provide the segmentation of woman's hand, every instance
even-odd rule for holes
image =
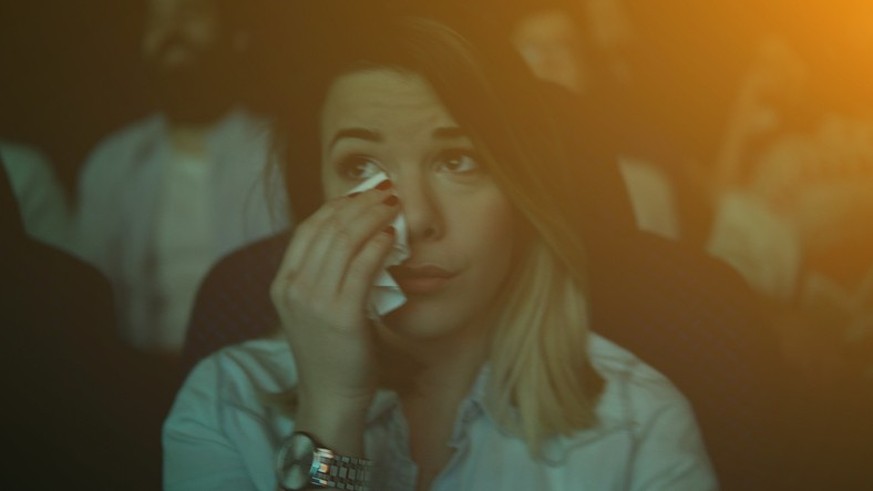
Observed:
[[[316,434],[327,443],[332,439],[329,435],[350,423],[344,420],[360,418],[361,424],[375,392],[375,372],[372,331],[367,314],[367,303],[375,276],[390,250],[394,239],[393,230],[389,226],[399,210],[397,198],[392,195],[390,181],[386,181],[375,188],[353,196],[337,198],[328,202],[297,227],[271,289],[272,300],[278,311],[284,333],[290,345],[298,371],[298,388],[300,399],[297,421],[318,427]]]

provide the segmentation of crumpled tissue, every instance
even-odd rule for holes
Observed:
[[[406,297],[399,286],[388,272],[387,268],[401,263],[409,257],[410,253],[408,243],[407,227],[405,218],[402,213],[397,215],[392,225],[395,230],[395,240],[391,250],[388,254],[375,279],[368,303],[370,317],[375,320],[402,306],[406,301]],[[365,191],[373,188],[380,183],[389,179],[385,172],[379,172],[352,189],[347,193],[350,194]]]

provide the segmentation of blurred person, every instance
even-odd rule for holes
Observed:
[[[535,36],[544,36],[553,40],[560,40],[554,35],[560,33],[561,43],[583,41],[587,46],[586,50],[596,52],[600,58],[602,73],[618,84],[633,84],[633,69],[628,56],[630,49],[638,39],[626,0],[548,0],[544,2],[525,2],[511,1],[506,4],[510,10],[513,4],[526,3],[530,17],[515,27],[517,31],[532,29],[540,34],[531,33]],[[557,45],[552,45],[559,49],[565,49]]]
[[[854,35],[858,47],[864,38],[859,19],[869,18],[859,11],[847,15],[846,6],[819,6],[791,18],[796,8],[778,2],[760,6],[739,2],[714,8],[677,2],[632,2],[633,21],[639,27],[636,51],[629,53],[640,104],[634,108],[650,119],[650,127],[666,129],[666,140],[676,144],[676,173],[652,185],[651,174],[636,173],[638,185],[646,180],[673,204],[656,209],[651,193],[644,202],[631,174],[625,172],[638,220],[647,212],[663,217],[655,222],[638,222],[644,229],[666,231],[700,246],[737,268],[759,294],[770,315],[770,325],[781,341],[782,355],[794,369],[800,401],[811,437],[801,445],[836,449],[833,466],[845,458],[846,472],[833,483],[864,479],[860,466],[849,462],[853,443],[865,438],[848,437],[872,399],[869,383],[873,353],[873,231],[870,226],[873,209],[869,97],[861,80],[871,80],[868,69],[837,69],[836,65],[864,58],[840,39]],[[520,14],[512,11],[515,41],[536,73],[582,93],[591,89],[592,62],[568,47],[584,37],[583,28],[570,35],[571,19],[583,19],[565,2],[528,2]],[[840,421],[831,436],[823,434],[831,417]],[[586,74],[586,86],[570,83],[577,72]],[[847,35],[837,32],[850,23],[857,29]],[[586,70],[553,67],[575,63]],[[668,230],[665,223],[680,225]]]
[[[44,243],[64,249],[70,249],[71,219],[67,196],[59,182],[53,167],[47,156],[34,147],[0,139],[0,156],[19,208],[25,229],[30,236]]]
[[[719,130],[713,132],[708,154],[697,153],[711,163],[700,183],[714,210],[707,248],[735,266],[764,297],[789,308],[820,310],[827,298],[834,308],[863,323],[873,309],[868,289],[873,261],[873,232],[869,225],[873,215],[873,198],[869,191],[873,177],[873,102],[866,88],[859,91],[841,80],[849,79],[853,53],[842,30],[849,17],[862,16],[862,11],[850,9],[850,2],[809,5],[804,15],[793,18],[784,14],[792,7],[774,1],[767,23],[741,20],[731,47],[737,61],[734,69],[711,67],[705,76],[733,79],[736,83],[723,85],[723,110]],[[822,348],[846,343],[849,335],[846,322],[839,328],[833,317],[809,345],[809,352],[794,361],[809,364],[801,358],[823,354]],[[809,376],[822,377],[822,366],[809,370]],[[816,18],[815,30],[806,20]],[[810,310],[807,321],[817,316]],[[854,77],[864,78],[863,70]],[[790,337],[801,332],[784,333]]]
[[[568,10],[572,4],[565,2],[531,2],[527,5],[516,2],[518,11],[513,11],[513,16],[517,18],[511,29],[511,39],[536,76],[559,84],[574,92],[582,93],[589,89],[593,78],[599,74],[593,74],[593,57],[581,15]]]
[[[740,271],[770,310],[771,326],[780,337],[783,355],[795,370],[800,403],[807,413],[798,446],[810,447],[808,468],[817,478],[808,481],[843,489],[867,488],[873,479],[866,462],[873,440],[868,420],[873,404],[873,386],[869,375],[873,353],[873,192],[873,137],[873,100],[869,88],[873,71],[863,55],[870,46],[859,42],[869,30],[870,7],[860,2],[813,2],[800,9],[791,2],[736,3],[693,10],[684,2],[658,4],[659,17],[650,23],[651,58],[661,65],[656,84],[662,124],[682,140],[703,200],[712,212],[704,229],[705,247]]]
[[[774,300],[775,324],[783,340],[784,352],[793,365],[818,389],[822,414],[828,415],[825,444],[818,445],[818,450],[829,449],[833,460],[824,470],[834,481],[848,486],[869,485],[873,480],[863,457],[873,448],[873,434],[867,422],[873,406],[873,224],[873,102],[869,90],[870,74],[846,42],[845,25],[850,18],[869,18],[869,7],[849,9],[848,2],[819,6],[815,30],[791,23],[761,38],[730,114],[727,136],[715,170],[716,192],[748,209],[722,213],[720,219],[732,229],[734,246],[723,255],[730,263],[739,258],[749,281],[766,297]],[[709,246],[715,253],[724,252],[723,244],[714,240]],[[818,46],[828,46],[826,54],[819,52]],[[767,215],[765,223],[754,221]]]
[[[821,182],[816,192],[806,193],[808,203],[787,203],[790,192],[800,191],[783,169],[791,169],[791,175],[822,180],[823,172],[797,162],[819,160],[816,147],[839,150],[849,162],[868,161],[865,128],[847,129],[850,124],[831,121],[829,134],[816,137],[820,144],[799,143],[793,130],[787,143],[771,142],[771,150],[759,149],[760,133],[773,130],[766,125],[783,124],[798,111],[784,105],[790,99],[795,107],[801,103],[807,68],[797,52],[776,36],[763,34],[777,27],[763,22],[750,26],[749,20],[723,9],[705,15],[681,5],[659,5],[671,14],[664,17],[664,25],[654,31],[661,37],[651,43],[658,47],[644,57],[664,61],[664,83],[674,85],[675,94],[665,111],[676,111],[668,127],[674,130],[679,124],[686,152],[679,163],[702,189],[722,189],[716,196],[699,198],[700,205],[712,207],[712,224],[703,231],[683,230],[683,214],[677,194],[685,180],[662,172],[659,167],[622,155],[626,140],[618,139],[615,147],[640,227],[675,239],[687,234],[701,237],[702,245],[737,268],[759,293],[785,301],[794,296],[805,260],[819,256],[820,242],[838,243],[841,236],[865,234],[863,221],[870,209],[866,183],[856,183],[851,190],[843,184],[825,191]],[[536,74],[589,98],[587,106],[608,114],[610,105],[594,105],[589,99],[616,97],[616,93],[603,90],[602,85],[611,83],[593,46],[584,26],[597,23],[587,19],[574,1],[554,0],[545,2],[515,1],[503,10],[515,45]],[[701,36],[714,21],[724,23],[711,36],[734,32],[738,35],[721,41],[717,48],[758,54],[743,75],[742,55],[735,52],[720,65],[700,64],[685,57],[698,52],[689,31]],[[750,149],[766,160],[784,159],[785,166],[762,162],[758,177],[736,177],[742,167],[747,175],[752,164],[743,161]],[[695,159],[714,161],[712,178],[705,183],[696,175],[705,164],[689,164]],[[834,294],[834,285],[817,275],[810,282],[814,289],[826,288],[825,298]],[[729,79],[704,87],[687,85],[705,80],[700,74]],[[782,194],[778,212],[773,205],[774,197],[763,197],[763,193]],[[866,319],[866,308],[853,306],[855,318]],[[722,108],[706,116],[694,106]],[[669,35],[682,40],[686,46],[671,45]],[[686,96],[692,108],[675,101]],[[853,296],[866,299],[866,289]],[[713,104],[707,106],[703,99],[712,96]],[[807,151],[807,155],[793,155],[789,152]],[[823,224],[828,224],[828,233],[821,233]],[[727,122],[722,131],[719,115]],[[759,47],[751,40],[760,35]],[[862,278],[855,278],[855,284],[862,285]],[[854,215],[854,223],[844,223]],[[734,185],[713,183],[731,181]],[[839,136],[848,131],[852,136]]]
[[[871,382],[873,326],[870,319],[873,312],[873,193],[873,113],[853,114],[866,103],[858,97],[849,111],[817,97],[814,85],[824,82],[818,71],[823,69],[783,36],[763,39],[758,61],[751,66],[738,97],[729,128],[730,132],[716,169],[715,182],[718,203],[709,250],[736,265],[765,297],[773,299],[778,304],[805,314],[782,326],[788,356],[811,377],[821,381],[861,377]],[[831,90],[841,90],[835,83]]]
[[[271,335],[224,349],[197,364],[182,389],[164,426],[165,489],[450,489],[717,489],[690,406],[668,380],[630,353],[589,331],[582,207],[572,167],[538,85],[506,42],[493,46],[483,38],[465,37],[434,19],[387,15],[371,4],[335,25],[318,22],[318,56],[287,90],[293,102],[284,108],[287,126],[278,136],[286,153],[284,174],[296,210],[307,216],[291,238],[270,292],[282,322]],[[410,257],[388,269],[407,300],[397,309],[378,316],[370,302],[374,281],[393,245],[406,243]]]
[[[684,2],[667,0],[663,2],[633,2],[631,10],[639,39],[631,56],[644,82],[638,87],[647,103],[639,110],[648,112],[653,124],[661,128],[668,139],[678,144],[678,165],[694,184],[700,207],[706,210],[700,221],[693,224],[696,229],[686,231],[699,239],[700,245],[714,250],[712,243],[733,251],[717,254],[736,256],[732,263],[749,278],[750,269],[744,266],[738,250],[742,246],[732,242],[736,237],[729,224],[723,224],[723,214],[758,207],[743,200],[733,200],[725,187],[714,183],[727,179],[715,176],[728,166],[718,162],[738,160],[729,156],[737,146],[733,142],[746,139],[739,134],[744,125],[730,123],[732,109],[741,90],[743,74],[749,66],[756,43],[766,29],[771,28],[773,17],[758,15],[769,11],[770,4],[754,12],[749,2],[737,2],[713,7],[688,5]],[[792,237],[782,233],[786,227],[779,227],[772,214],[762,213],[754,217],[763,229],[772,226],[783,238],[773,241],[763,237],[754,247],[778,249],[783,257],[773,257],[779,263],[796,263],[798,254]],[[763,278],[750,281],[760,291],[762,281],[786,297],[793,277],[767,277],[767,273],[757,271]],[[782,85],[781,80],[773,85],[774,91],[790,92],[790,85]],[[767,123],[767,114],[758,114],[754,121]]]
[[[181,348],[191,306],[200,281],[215,260],[238,246],[287,226],[288,216],[280,189],[271,187],[263,173],[269,150],[269,122],[251,115],[239,102],[249,35],[239,9],[253,5],[231,0],[149,0],[142,42],[142,54],[159,112],[115,133],[99,144],[84,164],[80,179],[76,225],[77,253],[103,271],[112,282],[118,306],[121,338],[145,352],[175,357]]]
[[[629,0],[582,0],[588,16],[592,20],[589,26],[595,45],[606,55],[608,70],[619,80],[628,82],[633,78],[633,69],[627,56],[628,49],[637,41],[637,34],[627,4]]]
[[[672,239],[680,239],[682,230],[677,194],[681,186],[662,161],[669,160],[666,153],[652,145],[654,129],[642,126],[638,118],[633,85],[628,67],[620,77],[615,72],[618,45],[624,46],[631,42],[630,28],[619,1],[600,1],[580,2],[576,0],[517,0],[510,2],[500,2],[499,11],[510,38],[531,69],[538,77],[562,86],[578,95],[580,100],[576,111],[587,114],[592,123],[602,127],[601,139],[606,139],[612,153],[618,157],[618,166],[624,179],[638,227]]]

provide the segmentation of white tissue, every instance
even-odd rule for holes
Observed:
[[[385,260],[376,277],[369,300],[369,312],[375,321],[378,316],[383,316],[400,307],[406,302],[406,298],[399,286],[390,275],[386,268],[399,264],[409,257],[406,220],[402,214],[398,214],[392,225],[395,230],[395,240],[391,250]],[[348,194],[365,191],[373,188],[383,181],[389,179],[385,172],[380,172],[349,191]]]

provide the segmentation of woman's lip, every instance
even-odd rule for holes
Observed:
[[[454,274],[440,267],[432,265],[412,266],[402,265],[389,268],[389,270],[395,279],[404,278],[420,278],[424,277],[445,278],[449,278],[454,275]]]
[[[451,279],[450,277],[425,276],[409,277],[395,279],[402,291],[407,294],[426,294],[435,292],[443,288]]]
[[[440,267],[427,265],[425,266],[396,266],[389,269],[390,273],[403,291],[408,294],[423,294],[435,292],[440,289],[456,275]]]

